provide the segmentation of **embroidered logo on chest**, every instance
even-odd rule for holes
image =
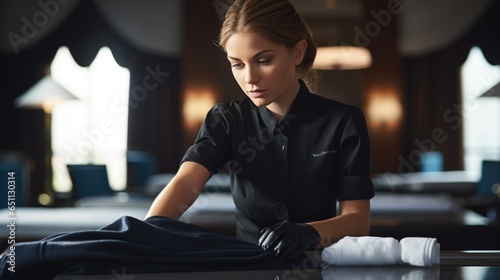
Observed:
[[[331,154],[336,153],[336,150],[325,150],[318,153],[313,153],[310,155],[314,158],[324,156],[328,154]]]

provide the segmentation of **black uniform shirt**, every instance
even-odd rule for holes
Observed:
[[[257,244],[260,231],[266,227],[287,219],[293,222],[308,222],[326,219],[336,216],[336,201],[363,199],[371,199],[374,195],[374,189],[369,174],[369,140],[364,116],[359,108],[351,106],[310,93],[303,81],[299,80],[300,84],[299,92],[286,116],[279,123],[266,108],[255,106],[249,98],[227,104],[217,104],[208,113],[195,142],[187,151],[182,161],[195,161],[214,173],[224,167],[231,173],[231,190],[237,212],[237,237]]]

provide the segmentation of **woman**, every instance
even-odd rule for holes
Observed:
[[[226,53],[235,79],[247,97],[229,104],[217,104],[208,113],[195,142],[188,150],[183,158],[177,174],[155,200],[147,217],[158,215],[178,219],[186,208],[194,202],[211,175],[225,165],[231,175],[231,189],[237,212],[237,237],[256,244],[279,255],[294,257],[309,249],[329,246],[345,236],[368,235],[370,226],[370,200],[374,194],[373,187],[369,174],[369,145],[365,121],[362,112],[357,108],[311,94],[304,81],[311,77],[311,68],[317,50],[308,27],[287,0],[251,1],[237,0],[228,10],[220,34],[219,43]],[[339,215],[335,215],[338,200]]]

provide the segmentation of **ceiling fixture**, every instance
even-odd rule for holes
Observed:
[[[351,46],[330,46],[326,47],[318,47],[316,57],[314,62],[312,68],[320,70],[348,70],[361,69],[368,68],[372,63],[372,58],[370,53],[367,48]]]

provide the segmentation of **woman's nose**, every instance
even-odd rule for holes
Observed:
[[[245,82],[248,84],[256,84],[259,80],[259,76],[257,70],[256,71],[255,67],[247,66],[245,72],[246,70],[245,77]]]

